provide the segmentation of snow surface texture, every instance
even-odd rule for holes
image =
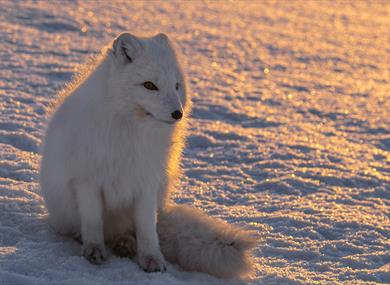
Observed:
[[[26,1],[0,1],[0,240],[0,284],[223,284],[239,282],[262,284],[371,284],[390,283],[390,221],[389,217],[390,181],[390,3],[377,1],[329,2],[322,1],[172,2],[51,1],[30,3]],[[189,137],[183,160],[184,176],[173,198],[176,202],[193,204],[214,216],[249,227],[257,232],[262,239],[255,251],[256,262],[254,275],[247,281],[221,280],[204,274],[184,272],[170,264],[167,273],[146,274],[133,262],[113,256],[102,266],[91,265],[81,257],[79,244],[59,236],[50,230],[43,219],[45,211],[37,182],[40,144],[49,107],[60,90],[88,58],[122,31],[130,31],[138,35],[150,35],[160,32],[166,32],[182,52],[189,83],[195,101]]]

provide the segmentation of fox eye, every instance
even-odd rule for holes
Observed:
[[[180,89],[179,88],[179,83],[176,83],[176,90]]]
[[[149,81],[145,82],[144,81],[143,85],[145,88],[150,90],[157,91],[159,90],[154,83],[153,83]]]

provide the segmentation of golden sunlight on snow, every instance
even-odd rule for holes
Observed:
[[[2,1],[0,11],[0,236],[0,280],[48,284],[54,280],[60,284],[79,283],[86,279],[95,284],[111,284],[131,280],[137,283],[166,284],[225,284],[220,280],[194,273],[183,272],[171,265],[166,274],[144,275],[132,261],[114,258],[98,269],[89,266],[79,257],[79,247],[72,240],[64,240],[52,233],[41,219],[46,215],[37,184],[40,146],[48,112],[58,93],[84,65],[87,60],[122,31],[129,31],[142,37],[162,32],[168,34],[179,51],[193,101],[188,140],[183,156],[183,174],[172,199],[177,203],[188,203],[200,208],[212,215],[255,230],[260,239],[255,251],[255,271],[249,282],[256,284],[389,284],[390,135],[390,1],[373,1],[57,1]]]

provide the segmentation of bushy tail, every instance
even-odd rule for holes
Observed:
[[[180,205],[170,207],[159,214],[157,228],[159,236],[161,250],[166,259],[170,262],[179,264],[183,269],[191,271],[199,271],[208,273],[218,277],[227,278],[237,277],[250,273],[252,264],[250,250],[256,245],[256,240],[252,233],[217,219],[211,218],[201,211],[192,207]]]

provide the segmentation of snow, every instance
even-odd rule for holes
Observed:
[[[385,1],[326,2],[322,1],[157,2],[87,1],[1,1],[0,16],[0,284],[226,284],[233,283],[274,284],[379,284],[390,283],[390,172],[390,4]],[[257,231],[260,238],[258,246],[254,251],[255,273],[247,280],[220,280],[205,274],[185,272],[170,264],[167,273],[146,274],[132,261],[111,256],[104,265],[92,266],[81,257],[79,244],[51,232],[44,219],[46,213],[37,182],[40,145],[48,111],[58,92],[93,54],[120,32],[126,30],[142,36],[166,32],[181,52],[194,103],[190,132],[183,162],[184,175],[173,198],[176,202],[193,204],[212,215]]]

